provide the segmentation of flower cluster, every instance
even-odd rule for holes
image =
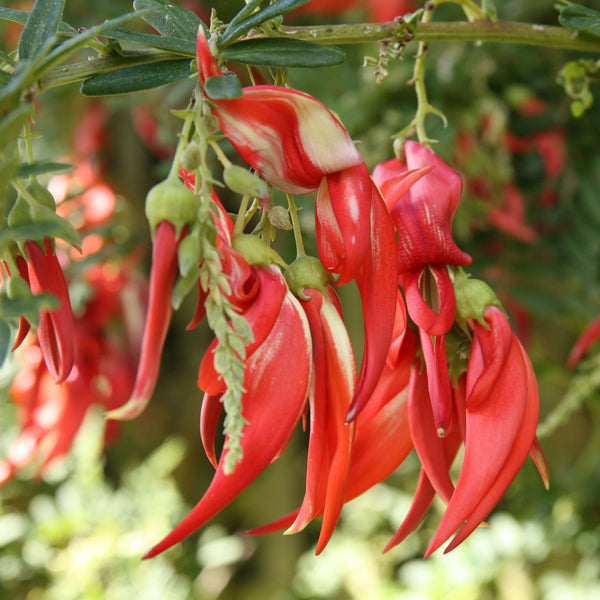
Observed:
[[[100,176],[101,166],[92,161],[105,137],[105,116],[99,106],[93,106],[85,116],[82,128],[76,133],[75,146],[78,168],[72,172],[51,177],[47,189],[32,180],[9,214],[15,236],[19,234],[20,225],[60,224],[69,222],[78,232],[74,238],[67,229],[66,239],[82,242],[76,247],[44,238],[42,242],[32,239],[9,247],[0,268],[0,278],[9,299],[29,299],[22,285],[26,282],[34,295],[46,294],[52,297],[57,305],[41,312],[35,336],[27,319],[21,317],[14,345],[18,370],[9,388],[10,397],[16,406],[20,432],[8,449],[7,458],[0,462],[0,484],[5,483],[23,468],[41,475],[69,450],[89,410],[96,405],[108,411],[118,408],[131,396],[143,325],[142,317],[147,298],[147,283],[132,271],[138,261],[133,255],[126,257],[115,256],[111,235],[116,205],[116,193]],[[76,301],[71,301],[67,282],[77,278]],[[111,440],[116,432],[116,423],[107,423],[105,440]],[[19,269],[16,275],[9,266],[14,261]],[[22,198],[29,203],[26,212],[22,210]],[[46,205],[36,204],[41,198]]]
[[[292,89],[270,85],[245,86],[238,95],[211,95],[210,79],[224,77],[200,28],[197,51],[200,83],[206,95],[201,104],[254,174],[245,172],[258,205],[268,212],[272,202],[256,176],[289,196],[315,192],[315,224],[318,258],[306,255],[295,230],[299,257],[288,266],[269,245],[269,238],[244,233],[245,207],[233,224],[201,169],[183,174],[188,187],[171,177],[151,191],[146,205],[154,236],[150,299],[136,384],[131,400],[112,416],[132,418],[148,403],[157,379],[161,353],[173,310],[171,296],[180,281],[197,277],[200,293],[192,327],[206,316],[216,336],[200,363],[198,386],[205,392],[201,414],[201,435],[206,454],[216,470],[209,488],[194,508],[172,532],[144,556],[156,556],[202,526],[247,487],[284,450],[298,422],[309,423],[305,495],[298,510],[250,533],[287,529],[292,534],[322,515],[317,554],[326,547],[345,503],[389,476],[415,448],[423,467],[412,508],[388,548],[403,540],[419,523],[437,493],[448,506],[427,553],[431,553],[455,534],[448,550],[460,543],[487,517],[531,453],[546,483],[548,474],[535,434],[540,400],[531,363],[493,292],[481,281],[470,279],[463,270],[472,260],[452,239],[452,221],[461,197],[461,177],[429,149],[415,142],[406,142],[403,157],[378,165],[372,176],[340,120],[314,97]],[[362,365],[358,371],[336,289],[352,281],[357,285],[362,302],[365,339]],[[224,407],[226,414],[225,448],[218,459],[215,450],[216,425]],[[465,453],[455,485],[449,471],[462,443]],[[226,424],[237,419],[244,423],[237,440]],[[195,235],[200,214],[207,233],[200,241]]]

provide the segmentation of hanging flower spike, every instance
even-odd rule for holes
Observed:
[[[20,433],[9,449],[7,459],[0,464],[0,483],[4,483],[17,471],[35,460],[38,475],[42,475],[58,459],[69,451],[91,405],[99,405],[109,410],[124,404],[131,392],[135,376],[134,345],[129,338],[131,330],[127,328],[128,315],[137,313],[135,303],[143,304],[143,292],[138,281],[122,271],[116,276],[102,264],[86,268],[85,278],[91,289],[91,298],[85,303],[84,312],[75,319],[76,351],[73,369],[68,377],[61,385],[57,385],[45,367],[39,345],[33,340],[20,351],[21,367],[10,387],[10,395],[18,410]],[[126,326],[119,337],[114,326],[116,321]],[[115,430],[108,425],[105,436],[106,442]]]
[[[267,182],[286,193],[303,194],[317,189],[323,176],[363,162],[362,158],[344,127],[330,110],[310,95],[294,90],[277,86],[262,85],[243,88],[241,97],[228,100],[210,99],[218,107],[213,112],[219,121],[221,129],[243,159],[256,170]],[[202,27],[198,31],[197,48],[200,81],[203,86],[207,78],[222,75],[211,53]]]
[[[319,256],[326,269],[340,276],[336,284],[341,285],[355,279],[361,296],[365,333],[365,345],[361,369],[355,395],[347,416],[347,421],[352,421],[361,411],[373,391],[382,372],[391,339],[397,296],[397,275],[396,240],[392,222],[380,192],[370,177],[367,167],[363,163],[323,178],[316,200],[316,227]]]
[[[53,379],[58,383],[63,382],[69,375],[73,366],[75,354],[75,335],[74,322],[67,285],[59,262],[53,250],[51,241],[45,237],[43,250],[35,241],[26,241],[25,246],[27,262],[22,257],[18,257],[19,270],[28,282],[31,290],[34,295],[46,293],[58,298],[59,306],[55,309],[41,312],[39,325],[37,333],[44,361]]]
[[[287,289],[281,275],[267,267],[256,267],[258,279],[265,282],[279,277],[285,292],[277,310],[271,305],[268,312],[277,316],[269,332],[266,324],[270,319],[263,320],[259,313],[263,301],[270,300],[272,288],[266,283],[264,293],[259,288],[254,297],[256,320],[254,327],[262,326],[263,331],[252,330],[256,339],[263,339],[262,343],[247,354],[244,370],[244,392],[242,398],[242,417],[246,422],[240,443],[243,454],[233,473],[227,475],[224,468],[228,450],[222,453],[213,480],[201,500],[181,523],[165,538],[143,557],[151,558],[179,542],[203,525],[243,491],[285,448],[305,408],[311,372],[312,351],[309,327],[300,304]],[[208,350],[200,370],[200,382],[215,390],[222,389],[213,365],[209,367],[216,357]],[[249,308],[245,315],[252,327]],[[211,411],[214,417],[214,399],[208,399],[213,405]],[[282,399],[282,390],[289,392]]]
[[[436,533],[425,555],[432,553],[452,535],[461,524],[465,523],[446,551],[453,549],[479,525],[499,500],[515,477],[534,446],[539,407],[539,398],[534,373],[526,353],[512,332],[506,316],[497,306],[489,305],[483,313],[484,324],[472,319],[468,323],[473,333],[473,340],[466,378],[466,421],[465,454],[456,488]]]

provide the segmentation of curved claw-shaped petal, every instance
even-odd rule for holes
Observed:
[[[171,291],[178,271],[177,254],[178,241],[174,226],[169,221],[162,221],[156,228],[153,248],[148,307],[144,329],[141,353],[134,387],[130,399],[121,407],[106,413],[106,417],[112,419],[126,420],[135,418],[142,412],[149,402],[157,382],[162,351],[170,324],[173,312],[171,301]]]
[[[336,308],[326,297],[316,290],[305,290],[310,300],[302,302],[311,330],[314,362],[313,385],[310,398],[311,419],[306,492],[300,511],[289,531],[293,533],[301,530],[316,516],[322,513],[324,517],[317,547],[317,555],[321,552],[329,540],[337,523],[345,500],[354,434],[354,426],[345,424],[344,418],[354,392],[356,381],[356,374],[352,347],[344,324]]]
[[[521,468],[532,448],[532,440],[535,440],[535,431],[537,426],[539,409],[539,398],[536,380],[527,355],[516,337],[514,341],[520,352],[525,367],[527,396],[525,409],[521,425],[514,444],[509,455],[487,493],[469,516],[463,526],[445,550],[444,553],[450,552],[470,535],[483,521],[500,499],[512,482]]]
[[[34,241],[26,241],[25,246],[28,259],[28,279],[31,290],[34,294],[48,293],[56,297],[59,301],[59,305],[56,309],[41,312],[37,334],[44,361],[50,373],[57,383],[63,382],[69,375],[73,366],[75,358],[75,328],[68,290],[62,269],[54,253],[49,239],[45,238],[44,242],[45,252]]]
[[[221,395],[215,395],[205,394],[202,404],[200,422],[200,431],[203,447],[208,458],[212,465],[217,469],[218,463],[215,450],[215,435],[218,422],[223,406],[220,400]]]
[[[373,186],[370,226],[370,252],[356,280],[362,303],[365,334],[364,353],[355,396],[346,419],[351,422],[366,405],[383,371],[395,328],[399,325],[398,318],[406,324],[404,303],[399,300],[396,275],[398,267],[395,249],[396,245],[395,233],[384,202],[377,188]]]
[[[242,399],[242,416],[247,421],[241,441],[243,456],[232,475],[225,474],[223,465],[228,449],[223,452],[211,484],[202,498],[194,508],[174,530],[143,557],[150,558],[164,551],[195,531],[221,510],[250,484],[272,461],[279,454],[289,438],[304,409],[309,384],[311,363],[311,342],[307,323],[298,302],[289,293],[282,305],[279,317],[263,344],[246,362],[245,373],[245,392]],[[280,401],[282,388],[289,391],[285,402]]]
[[[500,498],[524,462],[533,444],[539,404],[537,387],[531,366],[524,351],[508,325],[505,315],[496,306],[489,306],[483,315],[489,328],[477,323],[473,324],[474,333],[473,348],[467,372],[466,423],[465,456],[455,491],[426,555],[431,554],[467,520],[468,526],[464,535],[459,534],[461,540],[477,526]],[[484,391],[479,385],[479,380],[485,380],[486,366],[497,361],[498,341],[495,331],[501,331],[503,336],[509,336],[510,342],[502,370]],[[475,394],[475,402],[471,402],[471,394]]]
[[[321,261],[327,269],[340,275],[337,284],[342,285],[354,279],[369,255],[371,240],[369,235],[372,207],[377,194],[366,165],[362,163],[324,177],[319,188],[315,205],[317,240]],[[386,251],[390,253],[390,248],[386,246]]]
[[[439,436],[437,424],[432,410],[427,381],[427,375],[425,371],[419,373],[419,368],[415,365],[411,375],[408,400],[408,411],[411,435],[418,455],[428,479],[439,496],[448,504],[454,491],[454,487],[449,475],[449,465],[446,461],[446,449],[445,438]]]

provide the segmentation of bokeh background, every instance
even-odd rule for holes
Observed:
[[[90,411],[70,454],[39,479],[27,468],[0,488],[0,598],[31,600],[121,599],[331,600],[444,599],[568,600],[600,598],[600,344],[573,370],[565,365],[576,336],[600,313],[600,112],[595,104],[577,119],[572,113],[571,100],[556,79],[567,61],[598,57],[541,48],[495,44],[432,43],[427,61],[427,86],[431,101],[448,119],[447,127],[434,115],[427,120],[428,134],[439,141],[434,149],[463,175],[466,189],[455,219],[456,242],[475,259],[469,272],[491,284],[504,303],[514,328],[530,353],[539,381],[541,396],[540,440],[550,467],[551,490],[545,490],[532,464],[528,462],[488,521],[449,556],[438,553],[425,561],[421,557],[442,513],[436,504],[423,525],[402,544],[384,555],[381,551],[408,511],[420,464],[412,455],[388,480],[346,506],[336,533],[322,556],[314,557],[318,523],[296,536],[244,537],[244,530],[267,522],[296,508],[302,496],[306,444],[299,430],[284,455],[232,504],[203,529],[160,557],[142,563],[139,558],[180,520],[205,491],[213,472],[201,449],[198,428],[201,393],[196,386],[197,368],[211,335],[205,328],[184,331],[195,309],[193,294],[175,315],[165,351],[157,390],[150,406],[137,421],[124,423],[105,449],[102,411]],[[110,189],[116,208],[111,252],[139,251],[138,272],[148,275],[150,237],[143,213],[144,193],[167,174],[179,124],[169,109],[184,108],[192,88],[188,82],[144,92],[100,99],[82,97],[76,84],[46,91],[38,98],[35,149],[40,158],[72,160],[91,160],[96,180]],[[339,115],[371,167],[392,157],[391,136],[411,121],[416,105],[411,79],[416,44],[409,44],[400,60],[390,59],[387,78],[377,84],[373,67],[362,66],[365,55],[378,59],[377,45],[348,47],[346,63],[321,71],[294,69],[290,73],[291,84],[316,96]],[[73,26],[89,26],[132,9],[128,0],[68,0],[63,18]],[[500,19],[557,25],[557,14],[552,0],[497,0]],[[4,456],[19,431],[8,385],[19,367],[16,357],[2,373],[0,403],[0,456]],[[373,17],[375,2],[359,2],[351,9],[318,14],[307,10],[286,19],[289,23],[359,22]],[[346,320],[359,350],[361,342],[360,303],[355,289],[343,290]],[[226,22],[243,3],[226,0],[211,3],[175,2],[205,17],[213,7]],[[5,51],[14,48],[20,30],[2,22],[0,40]],[[307,247],[314,249],[310,201],[301,202]],[[436,20],[461,19],[461,11],[450,3],[436,10]],[[276,241],[282,253],[291,256],[294,241],[282,231]],[[7,6],[27,9],[32,2],[5,2]],[[584,5],[600,10],[598,0]]]

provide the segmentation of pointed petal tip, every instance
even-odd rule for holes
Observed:
[[[149,401],[149,398],[139,397],[133,396],[125,404],[120,407],[105,412],[104,415],[107,420],[117,420],[121,421],[134,419],[142,413]]]

